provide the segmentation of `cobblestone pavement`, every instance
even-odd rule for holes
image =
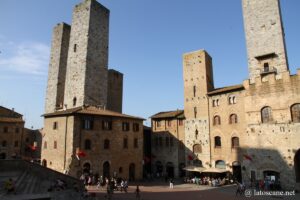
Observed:
[[[215,188],[207,186],[200,186],[193,184],[175,184],[173,189],[170,189],[166,183],[140,183],[141,196],[141,200],[207,200],[217,199],[220,200],[225,200],[240,199],[238,200],[246,199],[250,200],[254,199],[261,200],[276,200],[280,199],[289,200],[289,199],[293,200],[300,199],[300,195],[296,193],[296,196],[288,196],[282,197],[278,196],[274,197],[266,196],[257,196],[253,197],[253,190],[251,197],[245,197],[245,195],[239,196],[235,196],[236,186],[229,186],[219,187]],[[135,185],[130,185],[127,193],[117,191],[116,190],[112,196],[112,200],[131,200],[136,199],[134,192],[136,187]],[[94,193],[95,197],[90,199],[105,199],[106,192],[106,188],[97,188],[93,186],[88,189],[90,193]]]

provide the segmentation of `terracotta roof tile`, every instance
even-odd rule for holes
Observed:
[[[160,112],[150,117],[150,118],[154,119],[163,118],[168,118],[181,117],[181,119],[183,114],[184,116],[184,111],[182,110],[174,110],[176,111],[172,111]]]
[[[243,85],[239,84],[240,85],[236,85],[220,88],[218,88],[212,91],[207,93],[209,95],[213,95],[222,93],[226,93],[240,90],[244,90],[244,89]]]

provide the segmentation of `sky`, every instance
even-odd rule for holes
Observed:
[[[183,94],[182,55],[187,52],[204,49],[213,57],[213,64],[215,87],[222,87],[241,83],[248,78],[247,57],[242,14],[241,0],[97,0],[110,10],[109,57],[109,68],[114,68],[124,74],[123,102],[123,113],[141,117],[147,119],[156,112],[183,109]],[[80,0],[0,0],[0,105],[9,108],[13,108],[24,116],[26,127],[35,129],[43,127],[43,120],[41,116],[44,112],[45,98],[52,32],[53,27],[58,23],[63,22],[71,24],[72,12],[74,6],[82,1]],[[281,0],[281,8],[285,32],[287,51],[291,73],[295,74],[300,65],[300,0]],[[144,123],[150,127],[149,119]]]

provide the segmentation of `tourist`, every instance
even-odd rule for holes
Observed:
[[[140,200],[140,191],[139,186],[138,184],[135,191],[136,195],[136,199]]]
[[[174,186],[173,182],[173,179],[171,177],[170,182],[170,187],[172,190]]]

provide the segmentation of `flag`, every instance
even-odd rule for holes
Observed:
[[[253,161],[251,157],[249,155],[245,154],[243,155],[244,157],[244,159],[251,161]]]
[[[77,153],[78,156],[81,157],[85,157],[86,155],[87,154],[83,151],[79,150]]]

